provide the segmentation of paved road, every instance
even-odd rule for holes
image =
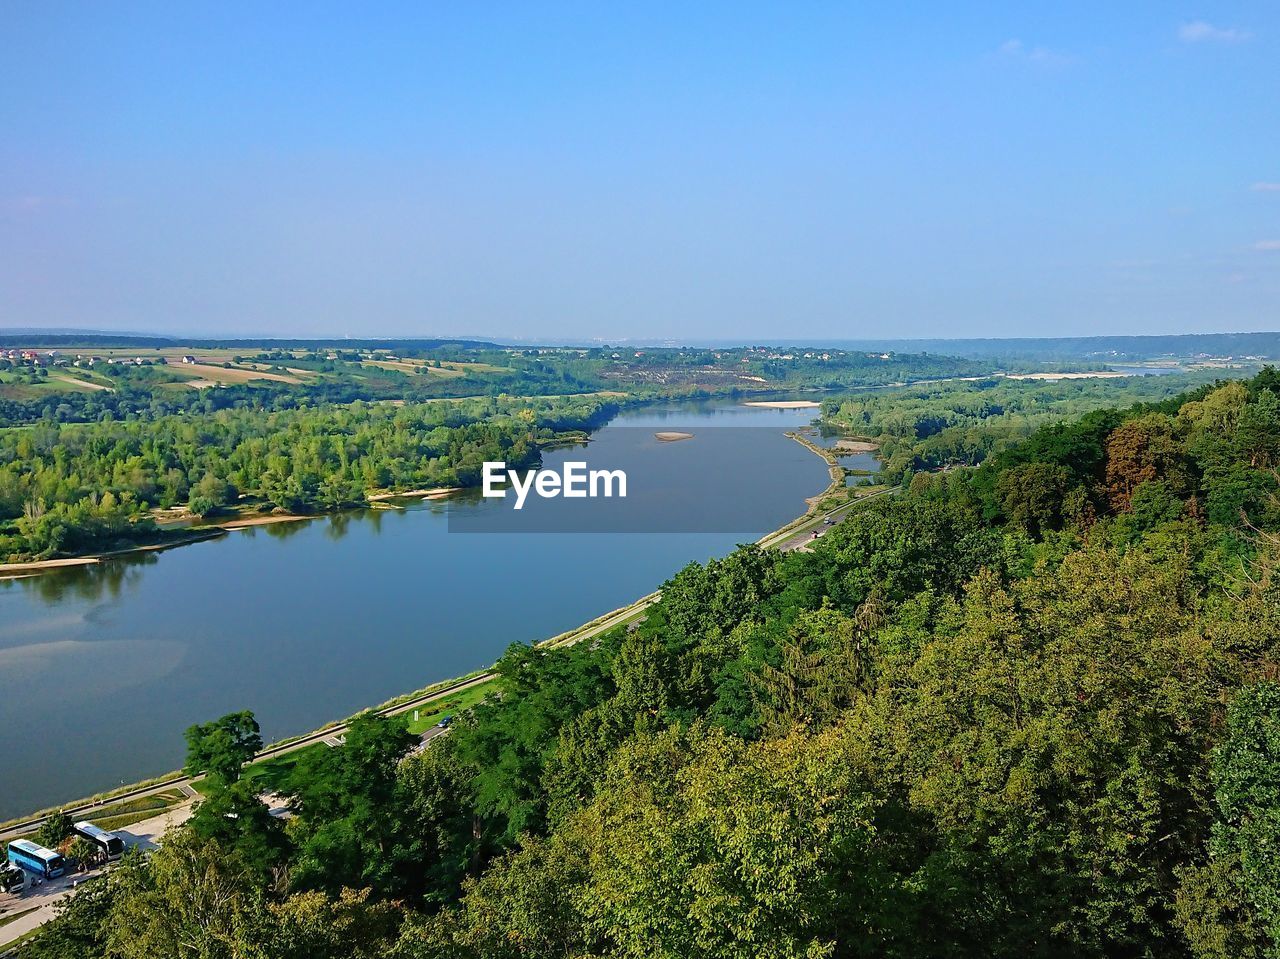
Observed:
[[[891,487],[858,498],[825,513],[820,514],[779,536],[765,539],[761,544],[786,551],[807,547],[814,539],[813,533],[817,532],[820,538],[829,528],[842,522],[848,517],[855,507],[873,499],[898,492],[898,487]]]
[[[38,887],[31,886],[29,875],[27,889],[20,895],[0,894],[0,917],[24,912],[35,907],[34,911],[0,927],[0,950],[16,939],[56,916],[55,904],[76,891],[77,887],[86,881],[101,877],[107,871],[104,867],[84,873],[75,873],[44,882]],[[160,839],[167,830],[185,821],[191,815],[192,803],[171,808],[156,816],[115,832],[128,846],[149,849],[157,848]]]

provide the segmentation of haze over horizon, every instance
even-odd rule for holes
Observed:
[[[910,10],[752,4],[603,9],[592,5],[382,8],[358,13],[329,4],[298,14],[234,4],[200,10],[141,3],[120,11],[54,2],[7,4],[1,16],[0,327],[66,327],[208,336],[467,336],[503,339],[791,340],[1099,335],[1266,330],[1280,328],[1280,129],[1274,113],[1280,10],[1264,3],[1086,5],[1031,11],[1004,1],[965,11],[938,4]]]

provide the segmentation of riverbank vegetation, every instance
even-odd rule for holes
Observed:
[[[1280,950],[1279,824],[1280,774],[1280,376],[1268,369],[1254,379],[1043,427],[973,467],[913,476],[903,494],[867,505],[802,553],[746,549],[674,575],[642,624],[568,649],[512,647],[498,665],[497,691],[419,752],[402,724],[369,714],[353,722],[344,746],[313,753],[280,784],[297,813],[286,825],[267,816],[239,773],[255,745],[253,718],[239,714],[191,731],[191,766],[213,776],[217,790],[147,864],[134,859],[70,904],[21,955],[40,957],[587,957],[1129,956],[1268,957]]]
[[[82,393],[68,408],[42,408],[36,422],[0,431],[0,562],[19,563],[89,555],[166,541],[155,520],[248,509],[301,515],[365,504],[371,493],[476,485],[481,462],[492,458],[523,466],[536,464],[539,449],[580,439],[627,404],[665,397],[759,388],[761,383],[822,388],[971,370],[975,362],[884,354],[788,352],[774,350],[518,351],[437,346],[419,349],[443,358],[367,359],[391,353],[356,347],[326,351],[275,348],[247,356],[221,351],[216,358],[252,371],[293,371],[294,385],[271,381],[179,391],[164,390],[156,378],[185,365],[175,354],[163,366],[120,363],[79,374],[120,379],[119,389]],[[830,424],[885,438],[889,478],[946,461],[973,462],[1040,423],[1100,403],[1105,396],[1151,396],[1161,387],[1128,380],[1045,385],[1009,381],[927,387],[883,401],[869,393],[825,408]],[[455,383],[475,375],[497,391],[513,385],[537,394],[536,384],[501,379],[520,369],[535,369],[542,385],[569,392],[552,395],[483,395],[441,401],[404,386],[413,376]],[[366,402],[386,376],[395,380],[388,402]],[[35,413],[9,410],[18,422]]]
[[[493,398],[396,406],[360,403],[264,413],[249,409],[75,425],[43,424],[19,431],[0,431],[0,560],[18,561],[88,553],[160,539],[151,511],[184,506],[201,517],[247,501],[259,509],[306,513],[364,504],[370,491],[477,485],[484,460],[503,460],[516,467],[537,463],[540,444],[568,431],[591,429],[608,420],[619,409],[615,400],[592,396],[523,399]]]
[[[112,345],[68,338],[55,347],[3,351],[10,375],[40,379],[36,393],[0,383],[0,483],[0,564],[87,556],[166,540],[155,521],[245,509],[306,514],[366,504],[368,494],[476,484],[481,462],[500,458],[512,466],[534,465],[541,447],[580,439],[630,402],[746,391],[883,384],[894,380],[961,374],[985,367],[977,361],[913,355],[749,349],[521,349],[440,341],[205,344],[202,349],[147,340]]]
[[[823,418],[828,427],[848,434],[875,439],[880,444],[885,478],[896,484],[908,473],[951,465],[976,465],[993,453],[1022,441],[1042,426],[1074,419],[1091,410],[1167,400],[1197,386],[1212,382],[1220,374],[1207,372],[1049,382],[996,377],[929,384],[828,398],[823,404]]]

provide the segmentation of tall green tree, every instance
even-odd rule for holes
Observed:
[[[65,810],[59,810],[49,815],[35,833],[34,840],[40,845],[46,848],[56,850],[73,833],[73,824],[71,816]]]
[[[187,760],[183,770],[189,775],[206,775],[221,785],[229,785],[239,780],[244,765],[250,761],[263,746],[259,725],[251,711],[243,711],[228,714],[217,720],[189,727],[186,733]]]
[[[187,730],[188,757],[184,769],[188,775],[205,775],[205,798],[198,802],[189,823],[190,831],[201,840],[234,851],[241,863],[265,874],[281,863],[287,844],[282,823],[273,816],[259,797],[255,786],[242,778],[244,767],[263,746],[258,724],[252,712],[243,711],[229,714],[211,722],[194,725]]]
[[[341,747],[311,750],[299,763],[289,785],[300,817],[293,836],[298,845],[293,874],[294,886],[304,889],[316,888],[336,892],[343,887],[370,887],[381,896],[403,891],[406,881],[400,849],[400,819],[406,814],[398,804],[397,765],[417,741],[400,720],[365,711],[350,722]]]
[[[1213,828],[1212,851],[1219,861],[1234,866],[1233,891],[1243,896],[1252,908],[1264,945],[1261,955],[1280,958],[1280,683],[1264,682],[1240,690],[1229,709],[1224,740],[1213,753],[1213,777],[1218,818]]]

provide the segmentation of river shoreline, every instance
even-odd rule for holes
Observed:
[[[245,513],[185,527],[186,533],[179,535],[172,531],[195,518],[188,516],[169,520],[168,528],[162,524],[159,531],[172,534],[172,538],[93,554],[0,564],[0,582],[27,578],[64,569],[98,565],[104,562],[152,552],[157,552],[218,538],[229,532],[257,527],[319,519],[341,511],[326,511],[309,514],[287,513]],[[436,488],[374,494],[366,497],[370,506],[400,499],[441,499],[459,491],[461,487]]]
[[[91,554],[0,564],[0,582],[25,579],[65,569],[98,565],[105,561],[164,550],[216,538],[229,532],[261,526],[298,522],[334,515],[352,507],[303,514],[283,512],[261,513],[247,512],[185,527],[193,531],[209,531],[166,541],[159,541]],[[379,505],[401,499],[441,499],[459,492],[463,487],[436,487],[401,491],[382,490],[366,495],[366,506],[357,508],[387,508]],[[778,401],[747,401],[741,405],[784,410],[816,409],[821,407],[820,402],[807,400],[782,400]],[[153,514],[160,523],[161,532],[196,521],[196,517],[182,510],[168,510]],[[550,450],[560,445],[578,445],[590,439],[590,432],[582,435],[569,435],[541,444],[543,449]],[[666,400],[641,401],[634,406],[659,405]],[[681,440],[692,437],[681,433],[677,436]]]
[[[169,539],[90,555],[13,563],[0,564],[0,582],[26,578],[63,569],[96,565],[112,560],[152,552],[159,552],[221,537],[235,526],[212,526],[191,528],[189,532]]]
[[[0,825],[0,830],[29,822],[58,808],[83,808],[99,803],[107,804],[142,789],[170,787],[184,779],[181,774],[169,773],[132,785],[126,785],[79,800],[18,817]],[[540,641],[537,646],[567,645],[607,624],[617,625],[622,619],[641,615],[645,607],[657,598],[658,593],[650,593],[642,598],[598,616],[572,629]],[[825,498],[843,488],[843,471],[842,467],[838,482],[834,476],[825,490],[804,500],[808,508],[793,519],[761,537],[757,542],[764,548],[780,546],[810,523],[816,523],[822,513],[819,506]],[[451,687],[459,682],[487,674],[489,670],[480,670],[455,679],[442,680],[422,689],[397,696],[374,709],[392,712],[401,704],[423,696],[427,692]],[[272,755],[293,744],[307,743],[317,735],[341,725],[341,721],[327,723],[310,732],[281,739],[266,748],[263,754]],[[787,434],[833,466],[831,452],[789,431]],[[259,524],[318,518],[314,516],[268,515],[255,518]],[[82,559],[69,561],[46,561],[60,564],[52,568],[89,564],[96,560]],[[224,535],[228,530],[221,526],[209,529],[206,539]],[[838,511],[852,506],[858,500],[850,499],[840,505]],[[230,524],[252,522],[244,519],[227,519]]]

